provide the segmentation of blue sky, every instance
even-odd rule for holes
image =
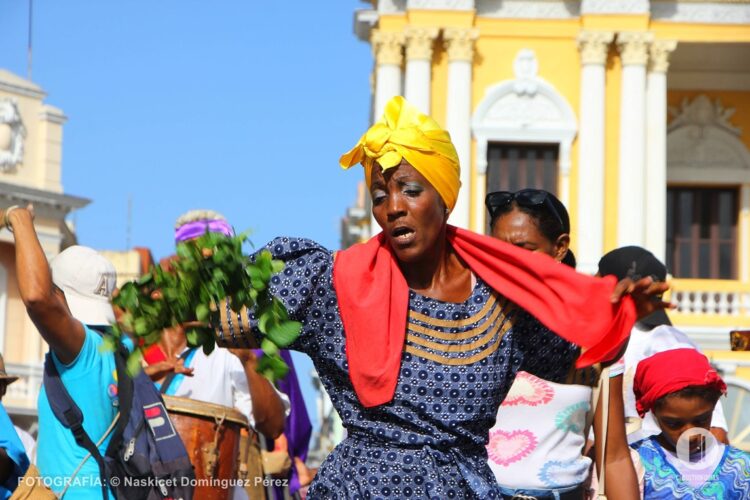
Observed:
[[[128,196],[133,199],[131,245],[149,247],[157,259],[172,253],[174,219],[192,208],[210,208],[223,212],[238,229],[253,229],[252,241],[259,246],[279,234],[310,237],[332,249],[339,245],[339,219],[354,201],[361,172],[340,170],[337,157],[353,145],[367,126],[369,115],[369,75],[373,63],[368,45],[357,40],[352,31],[353,11],[367,5],[355,0],[322,2],[151,0],[123,1],[34,0],[33,80],[48,92],[47,103],[62,108],[69,119],[63,131],[63,184],[66,193],[93,199],[91,204],[74,215],[80,243],[102,249],[126,249]],[[25,77],[29,0],[0,0],[0,67]],[[312,367],[308,359],[297,368],[306,373]]]

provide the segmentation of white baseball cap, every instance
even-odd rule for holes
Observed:
[[[67,303],[73,317],[87,325],[109,325],[116,321],[110,300],[116,284],[116,271],[114,265],[107,259],[91,248],[77,245],[66,249],[51,260],[50,264],[53,283],[63,291]]]

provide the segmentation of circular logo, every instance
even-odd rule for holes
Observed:
[[[679,460],[683,463],[684,467],[699,470],[711,465],[717,463],[721,450],[718,441],[708,430],[698,427],[683,432],[680,436],[676,444],[676,453]]]

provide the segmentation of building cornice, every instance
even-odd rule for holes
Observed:
[[[5,182],[0,182],[0,202],[7,206],[14,205],[18,205],[25,206],[26,204],[33,203],[37,211],[44,210],[60,214],[64,216],[74,210],[84,207],[89,204],[91,200],[84,198],[49,191]]]

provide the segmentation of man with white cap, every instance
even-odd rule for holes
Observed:
[[[83,427],[104,455],[110,438],[108,431],[117,413],[117,386],[114,353],[102,349],[103,338],[94,328],[109,326],[114,320],[114,314],[109,301],[115,286],[116,274],[114,266],[90,247],[73,246],[63,251],[48,264],[34,229],[32,210],[15,206],[2,211],[2,222],[15,236],[16,273],[21,297],[33,322],[50,348],[52,359],[65,387],[84,415]],[[46,483],[58,494],[69,484],[65,500],[101,497],[100,475],[96,461],[88,459],[86,450],[77,445],[72,433],[55,417],[43,387],[38,400],[39,424],[37,464]]]

